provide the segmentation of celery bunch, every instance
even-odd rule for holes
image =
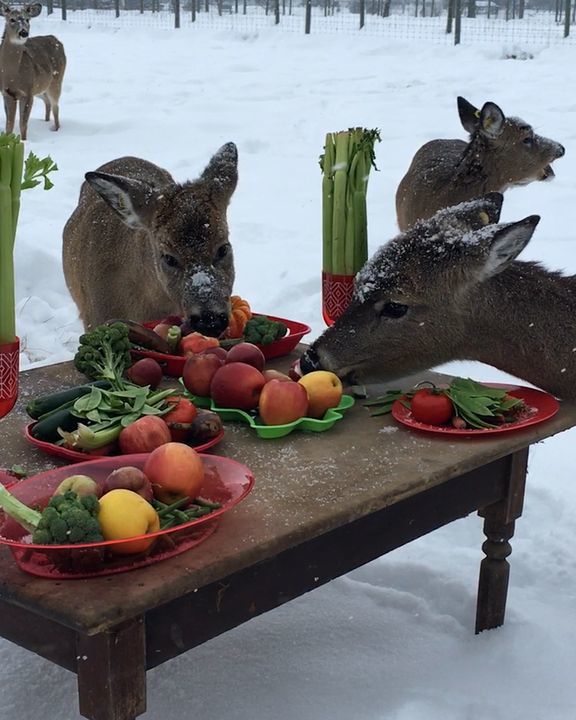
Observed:
[[[380,141],[379,129],[352,128],[346,131],[327,134],[323,153],[319,159],[323,174],[322,192],[323,260],[323,272],[337,274],[355,274],[366,262],[368,255],[366,197],[369,174],[372,167],[376,169],[374,147],[376,141]]]
[[[34,187],[44,180],[44,189],[48,190],[53,186],[47,175],[58,168],[49,156],[41,160],[32,151],[24,163],[24,146],[18,135],[0,133],[0,343],[10,343],[16,338],[15,321],[15,292],[13,252],[20,207],[20,190]]]

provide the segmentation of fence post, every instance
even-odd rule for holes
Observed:
[[[47,14],[49,15],[53,13],[53,0],[48,0],[47,5]]]
[[[62,0],[61,5],[61,13],[62,19],[64,22],[67,18],[67,0]]]
[[[448,0],[447,15],[446,34],[452,33],[452,28],[454,13],[454,4],[455,0]]]
[[[564,31],[564,37],[568,37],[570,32],[570,27],[571,5],[571,0],[565,0],[565,8]]]
[[[311,0],[305,0],[305,34],[310,34],[311,26],[311,6],[312,8]]]
[[[359,27],[361,30],[364,26],[365,22],[365,0],[360,0],[359,5],[359,13],[360,17],[359,20]]]
[[[173,0],[174,14],[174,23],[175,23],[174,27],[177,29],[181,28],[180,27],[180,11],[181,7],[180,4],[180,0]]]
[[[280,23],[280,0],[274,0],[275,19],[275,23],[276,25]]]
[[[454,6],[455,26],[454,43],[455,45],[460,44],[461,36],[461,0],[454,0]]]
[[[118,18],[119,18],[120,14],[120,0],[116,0],[114,1],[115,13],[115,17]]]

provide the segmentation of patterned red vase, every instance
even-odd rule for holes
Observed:
[[[328,325],[332,325],[338,317],[340,317],[348,306],[352,298],[354,286],[354,275],[339,275],[330,273],[322,272],[322,311],[324,322]]]
[[[16,338],[13,342],[0,344],[0,418],[5,416],[13,407],[17,399],[18,395],[19,357],[19,338]]]

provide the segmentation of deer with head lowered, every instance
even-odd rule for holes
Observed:
[[[517,222],[498,224],[502,201],[502,194],[493,193],[482,198],[439,211],[429,220],[420,222],[379,249],[356,276],[353,300],[343,314],[310,347],[299,360],[302,373],[320,369],[332,371],[349,384],[391,380],[455,360],[475,360],[491,365],[567,400],[576,400],[576,277],[548,271],[537,263],[517,260],[519,254],[529,241],[540,219],[535,214]]]
[[[237,149],[233,143],[227,143],[215,153],[198,179],[180,184],[176,183],[168,172],[145,160],[134,157],[125,157],[114,160],[85,175],[77,207],[67,222],[63,232],[63,267],[66,281],[86,330],[113,318],[123,318],[141,322],[175,314],[183,317],[191,329],[217,337],[228,325],[234,270],[233,254],[228,235],[227,208],[237,183]]]
[[[17,106],[19,106],[19,115],[20,135],[23,141],[27,138],[27,127],[35,95],[40,95],[45,103],[45,121],[49,120],[52,112],[54,122],[53,129],[58,130],[60,126],[59,117],[59,102],[66,63],[66,59],[62,43],[53,35],[29,37],[30,19],[39,15],[42,7],[41,3],[35,3],[16,8],[12,8],[0,0],[0,13],[5,17],[5,28],[0,49],[0,86],[3,96],[6,118],[6,133],[13,133]]]
[[[431,217],[437,210],[479,197],[491,192],[503,192],[510,187],[553,178],[554,174],[550,164],[564,155],[564,147],[559,143],[536,134],[530,125],[517,117],[507,117],[494,102],[486,102],[480,110],[460,96],[457,101],[461,123],[470,136],[468,142],[456,139],[439,139],[428,142],[417,151],[407,172],[399,184],[396,195],[397,222],[401,231],[405,231],[417,221]]]

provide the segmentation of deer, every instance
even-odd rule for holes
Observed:
[[[517,260],[531,238],[541,217],[533,214],[517,222],[499,223],[503,197],[501,193],[490,193],[483,197],[438,211],[431,219],[419,222],[378,249],[356,276],[353,298],[344,313],[315,340],[298,360],[301,375],[316,370],[332,371],[348,385],[394,380],[453,360],[474,360],[493,366],[565,400],[576,401],[576,276],[567,276],[547,269],[537,262]]]
[[[41,96],[45,104],[45,120],[49,121],[52,112],[54,123],[52,129],[56,131],[60,129],[59,112],[59,101],[66,64],[66,57],[62,43],[53,35],[29,37],[30,19],[39,15],[42,8],[41,3],[32,3],[19,8],[12,8],[0,0],[0,13],[5,17],[5,29],[0,48],[0,87],[3,97],[6,116],[5,132],[9,134],[13,132],[17,105],[19,105],[19,126],[21,139],[26,141],[29,119],[35,95]]]
[[[236,145],[229,141],[214,154],[199,177],[192,181],[177,184],[168,171],[144,159],[128,156],[115,159],[86,174],[80,190],[79,201],[64,227],[62,253],[64,276],[85,328],[89,330],[112,319],[128,319],[139,323],[176,315],[188,322],[189,330],[216,337],[228,326],[231,296],[235,275],[233,254],[227,222],[227,209],[238,180],[237,168],[238,156]]]
[[[494,192],[503,192],[510,187],[524,185],[537,181],[551,180],[555,175],[550,163],[564,155],[565,149],[559,142],[537,135],[529,124],[517,117],[506,117],[498,105],[491,101],[487,102],[479,109],[463,98],[458,96],[457,103],[460,120],[464,129],[470,134],[468,142],[457,139],[437,139],[426,143],[416,153],[407,172],[400,182],[396,194],[397,223],[400,230],[405,231],[418,220],[428,219],[438,210]]]

